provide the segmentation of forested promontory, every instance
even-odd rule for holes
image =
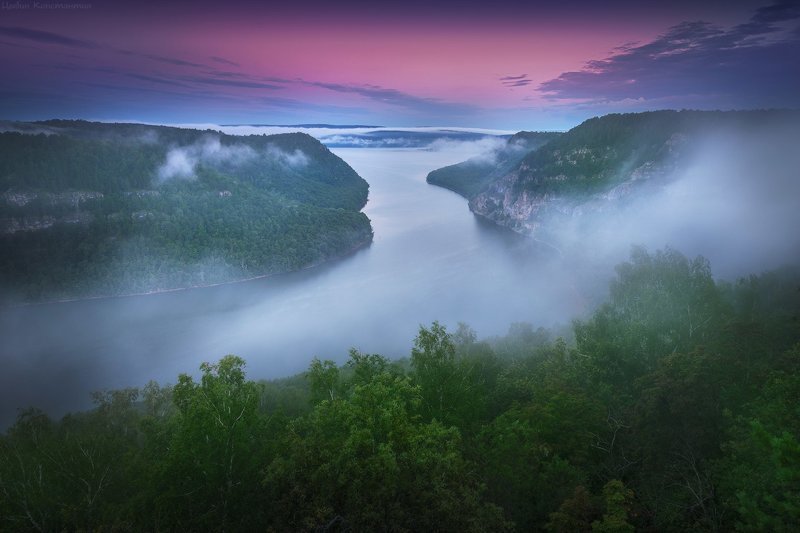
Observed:
[[[490,184],[515,168],[527,155],[561,135],[557,132],[532,132],[522,131],[515,134],[501,146],[487,154],[476,156],[466,161],[438,169],[429,173],[426,179],[428,183],[449,189],[469,199],[482,191]]]
[[[514,143],[517,134],[497,156],[478,158],[430,172],[427,182],[451,189],[468,198],[470,209],[481,217],[525,235],[553,239],[560,226],[576,223],[588,214],[617,212],[623,206],[634,204],[644,197],[658,193],[692,167],[703,167],[697,156],[715,152],[707,147],[710,139],[742,137],[738,151],[758,150],[760,145],[770,145],[796,135],[800,127],[800,113],[789,111],[682,111],[667,110],[640,113],[612,114],[589,119],[561,135],[538,134],[535,144],[528,149],[524,143]],[[761,163],[763,172],[769,172],[776,154],[769,154]],[[719,176],[720,191],[725,191],[725,176]],[[738,157],[735,145],[728,157]],[[764,179],[755,174],[751,180]]]
[[[368,184],[346,164],[311,136],[299,133],[275,135],[230,136],[218,132],[134,124],[115,124],[57,120],[37,123],[5,123],[0,138],[0,277],[2,289],[27,300],[145,292],[214,283],[297,270],[343,254],[372,240],[369,219],[360,211],[367,201]]]

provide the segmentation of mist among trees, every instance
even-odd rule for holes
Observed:
[[[800,415],[799,271],[787,268],[744,278],[735,283],[716,282],[706,259],[689,259],[671,248],[651,253],[638,247],[616,270],[608,301],[588,317],[559,332],[515,323],[505,336],[480,340],[465,323],[450,331],[438,321],[420,328],[409,357],[398,361],[353,350],[345,366],[316,358],[305,374],[272,382],[248,381],[245,361],[234,354],[201,366],[199,379],[183,374],[174,384],[96,393],[94,409],[55,420],[34,409],[24,410],[0,441],[0,514],[4,530],[363,530],[580,531],[789,530],[800,521]]]

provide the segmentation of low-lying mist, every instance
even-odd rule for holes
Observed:
[[[305,167],[309,162],[308,156],[297,148],[291,152],[287,152],[273,145],[268,145],[266,149],[260,152],[246,145],[225,145],[221,143],[219,137],[214,135],[209,135],[192,145],[172,147],[167,153],[164,162],[156,171],[157,182],[162,183],[171,179],[187,179],[191,180],[196,178],[195,171],[199,164],[238,166],[252,161],[259,157],[293,169]]]
[[[180,372],[196,373],[200,363],[234,352],[248,360],[248,376],[255,379],[281,377],[305,370],[313,356],[344,362],[349,348],[396,357],[407,356],[419,325],[438,320],[454,332],[457,322],[467,322],[482,337],[503,334],[514,321],[552,327],[589,313],[606,296],[614,265],[627,258],[632,245],[643,244],[652,249],[670,246],[689,256],[701,254],[710,259],[714,274],[728,279],[800,261],[798,226],[798,128],[788,127],[778,130],[715,134],[694,145],[688,163],[675,175],[652,184],[625,202],[597,201],[575,217],[556,216],[546,245],[480,221],[469,212],[465,198],[424,182],[428,171],[493,151],[496,144],[443,142],[425,149],[338,148],[334,151],[370,183],[370,199],[365,210],[376,232],[372,245],[338,261],[308,271],[237,284],[145,296],[0,308],[0,359],[5,367],[0,379],[0,427],[12,423],[18,408],[36,405],[56,415],[88,406],[90,391],[144,385],[149,379],[173,383]]]
[[[718,131],[689,141],[685,157],[674,173],[616,194],[601,195],[581,206],[577,212],[560,213],[545,221],[546,240],[571,260],[589,263],[616,263],[625,258],[632,244],[644,245],[652,249],[670,246],[691,257],[701,255],[709,259],[717,276],[730,279],[800,261],[800,155],[796,144],[800,136],[800,124],[770,124],[754,130]]]

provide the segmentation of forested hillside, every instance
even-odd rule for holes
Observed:
[[[552,233],[562,226],[574,223],[589,213],[618,212],[620,207],[636,203],[641,197],[658,192],[681,175],[696,159],[705,143],[716,137],[749,136],[738,151],[755,150],[797,133],[800,123],[800,113],[785,111],[670,111],[612,114],[590,119],[561,135],[554,136],[538,147],[510,157],[485,158],[464,162],[429,173],[428,182],[455,190],[470,199],[469,208],[481,217],[523,234],[553,238]],[[770,169],[776,154],[769,154],[761,164],[763,169]],[[720,190],[724,190],[725,179],[719,177]],[[754,174],[752,180],[764,179]]]
[[[75,121],[51,121],[40,123],[6,125],[0,138],[0,288],[27,299],[73,297],[141,292],[206,284],[294,270],[340,255],[371,240],[370,220],[360,211],[367,199],[368,185],[343,161],[305,133],[239,137],[216,132],[132,124],[110,124]]]
[[[243,360],[233,355],[202,366],[199,381],[182,374],[174,386],[151,383],[144,388],[97,393],[95,409],[53,421],[37,410],[26,410],[0,440],[0,529],[11,531],[44,530],[503,531],[791,531],[800,521],[800,271],[789,267],[731,283],[715,282],[704,258],[689,259],[671,249],[652,253],[636,248],[628,261],[618,266],[608,302],[590,316],[575,322],[565,339],[525,324],[513,324],[507,336],[480,341],[466,324],[449,333],[439,322],[420,329],[409,358],[399,362],[353,350],[345,366],[315,359],[305,375],[269,382],[248,381]]]
[[[559,136],[559,132],[533,132],[521,131],[512,136],[502,147],[487,154],[474,157],[466,161],[434,170],[428,174],[426,181],[431,184],[440,186],[454,191],[469,199],[483,190],[491,183],[516,167],[525,156]]]
[[[762,124],[768,124],[778,118],[789,119],[792,114],[764,111],[707,112],[703,111],[674,111],[670,110],[640,113],[612,114],[587,120],[551,142],[542,150],[530,153],[519,164],[513,193],[520,194],[524,192],[560,194],[585,195],[604,191],[634,177],[647,178],[649,174],[661,174],[671,171],[691,149],[699,134],[720,131],[739,131],[756,128]]]

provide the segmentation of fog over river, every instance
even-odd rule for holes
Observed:
[[[367,148],[342,148],[333,150],[370,183],[370,198],[365,210],[376,232],[372,245],[340,260],[301,273],[222,286],[142,296],[0,308],[0,428],[12,423],[18,408],[35,405],[54,415],[90,406],[90,391],[143,385],[149,380],[174,383],[179,372],[197,374],[199,365],[232,352],[245,358],[250,379],[282,377],[305,370],[314,356],[344,362],[351,347],[396,358],[408,355],[418,327],[437,319],[453,330],[459,320],[470,324],[481,337],[504,333],[512,322],[524,321],[546,326],[561,322],[587,309],[594,281],[607,278],[611,269],[576,273],[548,267],[553,252],[537,249],[531,241],[478,221],[469,211],[465,199],[449,191],[424,183],[428,171],[474,156],[482,147],[468,143],[455,143],[436,150]]]

